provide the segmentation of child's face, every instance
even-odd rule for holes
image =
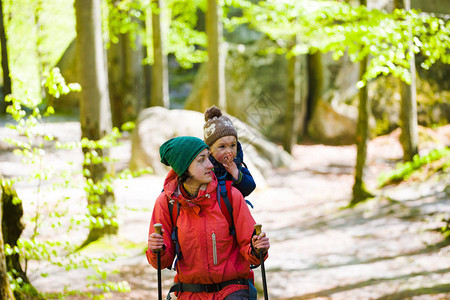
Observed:
[[[237,141],[235,136],[225,136],[216,140],[213,145],[212,144],[210,148],[211,154],[217,161],[222,164],[227,164],[231,162],[236,156],[237,150]]]

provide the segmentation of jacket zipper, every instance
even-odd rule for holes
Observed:
[[[217,250],[216,237],[215,233],[212,233],[212,238],[213,254],[213,261],[214,265],[217,265],[218,264],[217,257]]]

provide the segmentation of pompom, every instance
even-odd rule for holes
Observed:
[[[212,106],[206,110],[204,115],[205,117],[205,121],[207,121],[215,117],[219,117],[223,115],[222,114],[221,110],[217,107],[213,105],[214,106]]]

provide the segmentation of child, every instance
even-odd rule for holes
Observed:
[[[220,109],[216,106],[212,106],[206,110],[205,114],[204,135],[204,141],[210,148],[211,155],[210,159],[214,167],[213,171],[219,181],[223,180],[232,181],[234,186],[241,192],[244,197],[248,196],[255,188],[256,186],[252,176],[243,161],[243,153],[242,148],[237,138],[237,132],[231,121],[227,116],[223,115]]]
[[[255,222],[241,193],[235,188],[231,188],[234,221],[236,232],[233,236],[228,229],[228,222],[218,204],[217,195],[218,184],[209,157],[209,147],[200,139],[193,137],[179,137],[168,140],[160,148],[161,162],[172,167],[164,182],[164,190],[156,200],[152,215],[146,254],[148,262],[157,269],[157,251],[161,251],[161,268],[171,267],[176,253],[178,257],[176,265],[177,274],[175,278],[176,283],[169,291],[178,293],[176,298],[181,300],[204,299],[222,299],[226,300],[249,299],[250,277],[250,264],[259,265],[259,250],[267,255],[270,245],[269,241],[264,232],[257,236],[253,234]],[[175,222],[171,217],[169,201],[176,207],[180,207],[179,214]],[[162,224],[162,235],[155,232],[152,226],[157,223]],[[176,244],[173,239],[173,232],[178,238]],[[177,254],[178,249],[183,255]]]

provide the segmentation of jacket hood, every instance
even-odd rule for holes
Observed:
[[[198,193],[197,197],[190,199],[185,198],[182,194],[178,182],[178,175],[171,169],[165,179],[164,186],[164,194],[168,197],[170,201],[179,202],[183,206],[202,206],[210,204],[212,200],[212,195],[214,195],[214,202],[216,197],[217,179],[212,171],[212,180],[210,183],[202,185]]]

